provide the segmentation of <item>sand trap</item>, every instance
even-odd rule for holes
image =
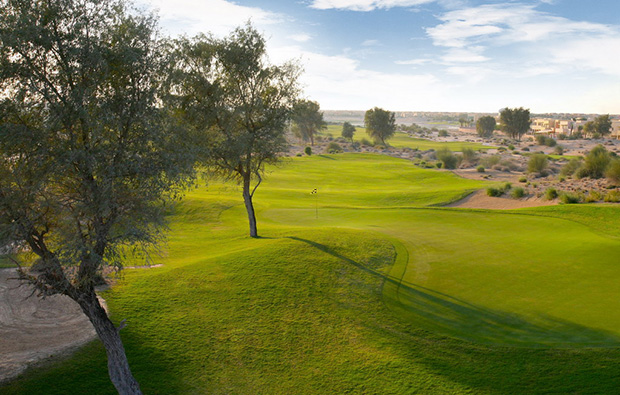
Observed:
[[[485,209],[506,210],[530,207],[547,206],[557,204],[557,201],[550,201],[537,198],[531,198],[522,200],[505,197],[491,197],[487,195],[485,190],[479,190],[460,200],[447,205],[445,207],[475,208],[480,209]]]
[[[25,370],[28,365],[56,355],[74,351],[78,347],[95,338],[96,334],[92,325],[76,303],[66,296],[57,295],[43,299],[39,298],[35,295],[31,296],[32,288],[27,285],[20,286],[20,282],[14,279],[17,275],[15,269],[0,269],[0,383],[15,377]]]

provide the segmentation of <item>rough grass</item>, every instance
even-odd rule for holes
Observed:
[[[620,278],[616,263],[620,242],[619,211],[617,206],[571,206],[521,210],[509,213],[425,207],[466,192],[472,185],[446,173],[409,167],[407,162],[372,156],[339,155],[337,161],[329,158],[296,158],[286,167],[274,170],[257,194],[260,239],[247,238],[246,219],[237,187],[214,183],[197,189],[172,210],[170,238],[159,268],[129,270],[105,296],[116,322],[127,317],[129,325],[122,332],[131,365],[145,393],[246,394],[422,393],[427,394],[466,393],[484,394],[615,393],[619,385],[620,353],[617,342],[619,323],[617,288]],[[107,377],[105,353],[96,341],[71,357],[31,371],[0,391],[9,394],[111,394],[115,392]],[[311,188],[320,188],[318,218]]]

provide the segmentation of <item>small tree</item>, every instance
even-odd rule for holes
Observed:
[[[611,161],[611,156],[604,146],[599,144],[592,149],[586,156],[582,167],[576,171],[576,175],[580,178],[586,177],[593,178],[600,178],[604,176],[608,166]]]
[[[548,160],[546,155],[542,154],[535,154],[530,157],[528,164],[528,173],[538,173],[542,175],[544,174],[548,166]]]
[[[488,138],[492,136],[496,126],[496,121],[494,117],[490,116],[484,116],[479,118],[476,124],[476,131],[479,136],[484,138]]]
[[[355,126],[348,122],[344,122],[343,125],[341,135],[344,138],[348,139],[352,142],[353,141],[353,137],[356,130]]]
[[[611,132],[612,123],[609,114],[596,117],[593,123],[593,132],[603,136],[609,135]]]
[[[394,134],[396,129],[395,122],[395,113],[387,111],[377,107],[373,108],[373,109],[366,111],[364,120],[367,133],[376,142],[380,141],[381,143],[385,145],[385,140],[391,138]]]
[[[14,242],[27,253],[19,255],[21,278],[31,284],[41,296],[64,294],[76,302],[92,324],[107,353],[109,377],[120,394],[140,394],[140,388],[130,370],[118,328],[110,319],[97,298],[95,287],[107,266],[120,270],[129,251],[153,246],[161,237],[163,217],[162,201],[176,196],[191,170],[193,156],[185,154],[187,139],[167,129],[166,112],[162,107],[160,71],[166,64],[160,45],[155,39],[156,22],[152,17],[129,11],[123,1],[106,0],[24,1],[0,1],[0,183],[0,242]]]
[[[300,67],[294,63],[287,63],[281,66],[270,65],[266,55],[265,40],[249,23],[245,28],[236,28],[230,36],[220,40],[197,35],[193,40],[183,39],[178,43],[180,56],[177,67],[176,88],[171,90],[177,93],[183,109],[182,116],[201,138],[195,141],[201,148],[200,161],[214,174],[237,181],[242,185],[242,193],[248,217],[251,237],[258,237],[253,197],[263,178],[265,165],[277,163],[288,146],[284,135],[299,92],[297,81]]]
[[[512,109],[506,108],[500,112],[500,119],[502,130],[512,138],[520,140],[522,135],[526,133],[529,130],[531,122],[529,109],[525,109],[521,107]]]
[[[314,137],[322,129],[326,129],[326,124],[323,118],[323,114],[320,110],[320,106],[318,102],[306,100],[300,100],[295,105],[291,116],[293,133],[302,140],[311,142],[311,145],[314,145]]]

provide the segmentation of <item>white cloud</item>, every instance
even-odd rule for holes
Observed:
[[[366,47],[372,46],[376,46],[380,45],[380,41],[378,40],[372,39],[368,39],[370,40],[366,40],[360,45],[364,46],[368,46]]]
[[[372,11],[376,9],[386,9],[396,7],[409,7],[433,2],[436,0],[313,0],[311,7],[316,9],[320,9],[324,10],[329,9],[336,9],[356,11]]]
[[[396,61],[393,63],[400,65],[422,65],[427,64],[433,62],[433,59],[427,58],[421,58],[417,59],[403,60]]]
[[[598,37],[573,40],[565,46],[561,47],[550,48],[550,63],[570,65],[576,69],[581,69],[592,70],[615,76],[620,77],[620,53],[617,48],[620,48],[620,37],[615,36],[611,37]]]
[[[441,57],[442,61],[447,64],[460,63],[472,63],[485,62],[489,60],[489,58],[482,55],[483,48],[479,47],[472,46],[467,48],[452,48],[447,51],[446,54]]]
[[[256,26],[261,26],[277,24],[285,18],[281,15],[267,11],[260,8],[241,6],[225,0],[140,0],[139,4],[158,10],[162,24],[171,34],[184,34],[193,35],[201,32],[205,33],[211,32],[217,35],[226,35],[235,28],[250,20]]]
[[[291,35],[287,38],[289,38],[294,41],[299,42],[307,42],[311,40],[312,38],[313,37],[307,34],[303,33],[301,34],[297,34]]]

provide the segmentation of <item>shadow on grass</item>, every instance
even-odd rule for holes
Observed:
[[[318,155],[316,155],[316,156],[326,159],[332,160],[336,160],[335,158],[322,154]]]
[[[423,327],[458,338],[488,345],[531,347],[601,347],[620,346],[620,339],[615,334],[547,316],[528,317],[487,308],[469,303],[458,298],[417,285],[402,281],[371,269],[334,251],[325,245],[301,238],[291,237],[291,239],[306,243],[322,251],[348,263],[364,271],[380,278],[384,281],[384,298],[390,308],[398,315],[415,324],[423,324]]]

